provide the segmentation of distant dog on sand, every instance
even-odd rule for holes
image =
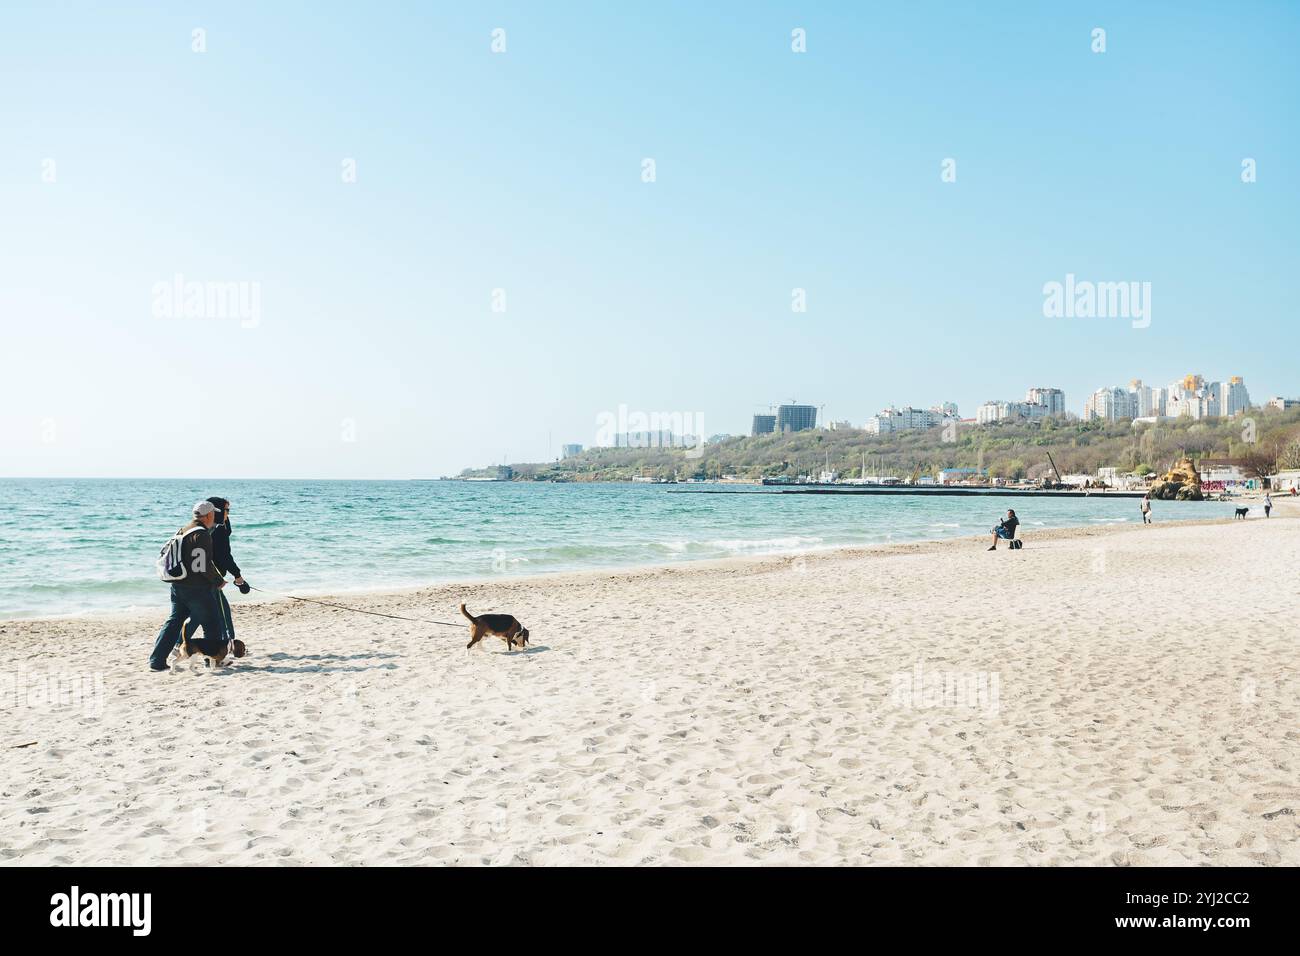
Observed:
[[[202,657],[215,668],[223,665],[227,657],[242,658],[247,654],[246,647],[243,641],[237,639],[228,642],[211,638],[199,638],[183,635],[177,650],[176,662],[186,661],[197,655]]]
[[[508,653],[517,646],[523,648],[528,644],[529,632],[514,616],[506,614],[489,614],[474,616],[467,609],[463,602],[460,606],[461,613],[468,619],[471,638],[466,650],[471,648],[488,635],[496,636],[506,641]]]
[[[1235,509],[1234,519],[1240,519],[1245,520],[1250,507],[1240,507]]]

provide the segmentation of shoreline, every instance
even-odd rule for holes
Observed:
[[[620,571],[632,568],[884,546],[891,541],[925,542],[981,533],[1008,503],[1027,515],[1022,534],[1041,534],[1046,529],[1140,523],[1136,502],[1097,495],[1072,502],[971,502],[971,497],[867,496],[870,500],[846,501],[851,495],[764,498],[731,505],[741,494],[703,502],[660,490],[651,494],[620,492],[591,497],[597,516],[575,522],[576,534],[568,536],[551,495],[516,494],[512,508],[524,517],[518,529],[488,520],[482,527],[453,533],[444,529],[447,518],[465,504],[438,504],[427,532],[407,521],[394,541],[385,540],[386,522],[397,520],[406,499],[380,497],[374,515],[355,516],[341,499],[317,504],[315,493],[286,497],[284,513],[242,526],[250,549],[239,551],[250,571],[265,568],[270,574],[253,573],[253,582],[278,592],[312,596],[415,590],[445,584],[468,584],[502,575],[529,577],[554,573]],[[99,569],[91,581],[57,568],[44,569],[35,530],[18,535],[15,571],[0,592],[0,622],[137,613],[159,605],[159,584],[142,564],[138,527],[117,521],[104,531],[80,536],[68,545],[61,560],[67,568],[81,562]],[[316,512],[358,522],[334,552],[302,555],[301,542],[287,537],[282,521],[303,520]],[[1232,512],[1225,503],[1170,504],[1156,507],[1156,520],[1205,520]],[[39,529],[43,518],[29,508],[20,519],[22,529]],[[296,562],[279,569],[275,561],[282,548]]]
[[[793,563],[889,556],[893,554],[944,553],[951,550],[964,551],[989,540],[989,534],[981,534],[862,545],[837,545],[784,552],[689,559],[618,566],[539,571],[531,574],[507,574],[438,580],[390,587],[363,586],[353,589],[295,588],[296,596],[310,599],[365,602],[407,598],[432,591],[467,590],[552,581],[568,583],[569,579],[624,577],[638,573],[655,574],[677,571],[726,571],[770,565],[773,570]],[[17,618],[0,618],[0,638],[9,626],[42,622],[127,621],[148,615],[164,614],[168,599],[160,584],[158,604],[126,609],[110,609]],[[1086,525],[1029,528],[1029,538],[1022,524],[1019,536],[1030,549],[1033,541],[1054,541],[1100,537],[1144,527],[1140,522],[1126,520]],[[244,597],[228,583],[232,610],[298,603],[288,596]],[[1231,518],[1163,520],[1147,527],[1234,525]],[[1258,520],[1284,520],[1300,517],[1300,503],[1288,502],[1292,507],[1275,507],[1274,518]]]

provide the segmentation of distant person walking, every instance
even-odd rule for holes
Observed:
[[[1010,541],[1014,540],[1019,521],[1013,509],[1008,509],[1006,517],[999,522],[998,526],[993,529],[992,545],[986,550],[991,551],[996,550],[999,539]]]
[[[250,587],[243,578],[239,567],[232,556],[230,541],[232,530],[229,520],[231,505],[230,500],[215,496],[207,499],[215,508],[215,520],[211,530],[214,562],[223,579],[226,574],[233,575],[235,584],[243,594],[248,594]],[[218,589],[217,596],[221,613],[221,621],[227,642],[235,640],[235,631],[229,603],[223,591]],[[197,623],[187,622],[183,630],[187,638],[197,627]]]
[[[1264,507],[1266,518],[1270,517],[1270,514],[1272,506],[1271,494],[1266,493],[1264,501]]]
[[[1150,495],[1148,494],[1143,497],[1140,504],[1140,508],[1144,524],[1152,524]]]
[[[203,631],[204,639],[223,640],[223,629],[217,595],[225,583],[214,559],[211,529],[215,523],[216,507],[207,500],[194,504],[192,521],[180,529],[164,549],[159,561],[159,571],[170,584],[171,612],[158,634],[149,661],[150,669],[155,672],[168,671],[167,657],[180,639],[183,625],[187,618]]]

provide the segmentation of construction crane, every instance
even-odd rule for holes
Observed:
[[[1058,490],[1063,489],[1067,487],[1063,481],[1062,477],[1049,451],[1047,454],[1052,470],[1056,477],[1055,489]]]

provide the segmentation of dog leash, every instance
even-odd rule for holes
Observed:
[[[463,628],[465,624],[420,619],[366,610],[334,603],[273,592],[248,584],[250,590],[276,597],[349,611],[356,613],[416,623],[421,623]]]

